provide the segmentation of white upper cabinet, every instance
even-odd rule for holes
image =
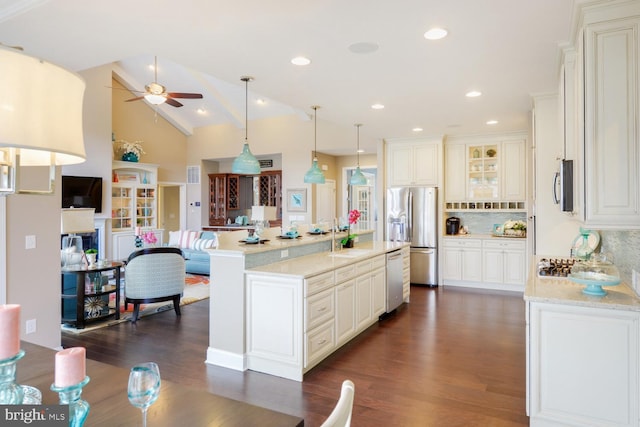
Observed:
[[[442,148],[442,138],[433,139],[392,140],[387,142],[387,186],[416,186],[421,185],[440,186],[441,182]]]
[[[517,133],[449,138],[445,145],[445,180],[444,184],[445,194],[445,209],[453,211],[466,210],[526,210],[527,154],[526,134],[522,132]]]
[[[612,19],[614,9],[605,15],[606,21],[587,24],[584,29],[584,78],[585,90],[584,143],[585,151],[584,172],[585,222],[587,226],[603,228],[640,228],[640,136],[638,131],[640,112],[638,104],[640,97],[639,85],[640,29],[640,18],[636,9],[636,17],[623,19]]]

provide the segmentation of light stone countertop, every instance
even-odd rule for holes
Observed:
[[[373,241],[369,242],[356,243],[355,248],[351,249],[342,249],[333,253],[338,255],[333,257],[331,252],[322,252],[264,265],[245,270],[248,273],[257,273],[269,275],[279,275],[294,276],[300,278],[305,278],[313,276],[364,260],[369,258],[409,246],[409,242]],[[343,255],[348,255],[350,250],[358,254],[353,257]]]
[[[253,254],[275,250],[288,249],[295,249],[296,246],[305,245],[312,243],[331,240],[332,235],[329,231],[326,234],[312,235],[303,230],[298,238],[290,239],[277,237],[280,233],[280,228],[275,227],[265,231],[263,235],[267,242],[258,244],[248,244],[240,242],[247,236],[247,230],[235,230],[218,234],[219,244],[218,249],[208,249],[209,253],[213,251],[218,253],[231,252],[235,253],[240,252],[246,254]],[[346,237],[346,232],[335,232],[335,239],[337,240]],[[373,233],[373,230],[362,230],[355,232],[360,235]],[[360,244],[356,242],[356,247]]]
[[[537,264],[541,256],[535,256],[531,262],[531,267],[524,294],[525,301],[580,306],[587,307],[634,311],[640,311],[640,298],[628,284],[623,282],[615,286],[604,286],[607,295],[601,297],[588,295],[581,292],[586,286],[573,282],[567,278],[541,277],[537,276]]]

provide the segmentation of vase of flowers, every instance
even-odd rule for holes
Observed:
[[[355,239],[357,236],[357,234],[351,234],[351,226],[357,224],[361,214],[357,209],[352,209],[349,213],[347,232],[347,236],[342,239],[341,243],[344,248],[353,248],[354,246]]]
[[[142,234],[142,239],[145,245],[145,247],[155,247],[155,246],[157,242],[157,238],[155,234],[151,231],[146,232]]]
[[[123,161],[134,162],[138,162],[142,154],[146,154],[145,153],[142,147],[142,141],[137,141],[131,142],[124,140],[117,140],[116,143],[118,143],[123,153],[121,158]]]

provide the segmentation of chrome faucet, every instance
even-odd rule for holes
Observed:
[[[333,223],[331,229],[331,252],[334,252],[335,250],[335,233],[337,225],[336,222],[337,222],[335,218],[334,217]]]

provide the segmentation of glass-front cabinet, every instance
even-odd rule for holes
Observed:
[[[491,199],[497,199],[499,196],[499,156],[498,145],[470,145],[468,148],[468,168],[467,172],[468,178],[468,182],[467,186],[469,199],[480,199],[484,200]]]
[[[132,231],[135,227],[141,227],[147,229],[155,229],[157,225],[157,165],[146,164],[134,162],[114,161],[112,166],[113,170],[112,189],[111,193],[112,199],[112,232]]]

